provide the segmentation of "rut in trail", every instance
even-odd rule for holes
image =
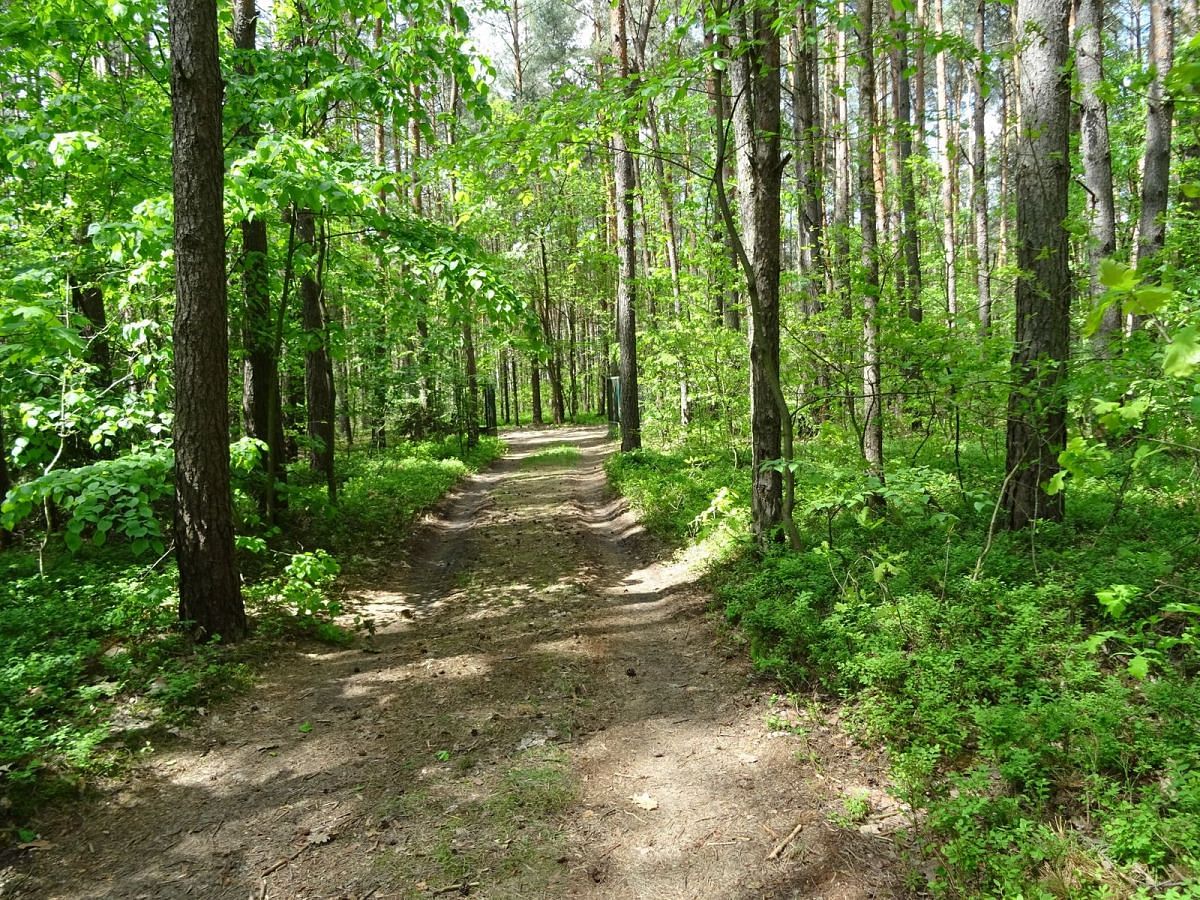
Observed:
[[[816,703],[797,734],[768,730],[770,686],[752,681],[739,651],[716,633],[706,616],[707,599],[684,564],[670,564],[606,486],[601,462],[613,447],[600,428],[513,432],[507,458],[461,485],[405,549],[363,534],[363,553],[379,562],[372,582],[350,588],[359,612],[375,617],[380,629],[367,648],[308,650],[269,669],[252,693],[218,710],[101,799],[41,825],[53,848],[27,855],[0,877],[0,896],[83,898],[415,898],[436,896],[669,898],[884,897],[901,895],[900,865],[890,835],[905,819],[878,784],[881,761],[852,745]],[[832,823],[848,796],[867,796],[872,816],[848,827]]]

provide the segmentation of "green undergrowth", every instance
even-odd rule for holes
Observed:
[[[693,454],[660,452],[644,449],[609,457],[605,465],[609,481],[627,498],[645,526],[659,536],[674,541],[711,538],[717,533],[744,534],[748,513],[749,470],[734,468],[727,455],[702,452]]]
[[[196,710],[249,684],[250,647],[195,646],[177,626],[176,572],[169,566],[151,569],[114,552],[51,558],[45,575],[39,575],[33,555],[12,551],[0,555],[0,774],[0,819],[22,820],[42,798],[79,787],[87,777],[111,771],[162,737],[165,729],[193,716]]]
[[[357,451],[346,454],[339,466],[340,482],[336,504],[329,502],[325,486],[309,479],[292,486],[289,492],[296,510],[293,514],[295,530],[306,535],[309,544],[323,547],[335,553],[351,551],[361,545],[364,535],[374,537],[388,535],[406,529],[417,515],[435,502],[463,477],[486,466],[504,452],[504,444],[497,438],[481,436],[477,447],[468,449],[456,438],[402,444],[383,452]]]
[[[955,473],[920,463],[920,451],[897,442],[892,458],[917,460],[889,468],[887,486],[869,485],[855,465],[853,445],[823,449],[814,441],[797,469],[797,510],[804,549],[760,556],[747,547],[712,568],[723,615],[744,635],[756,668],[792,687],[819,688],[845,702],[844,718],[862,741],[887,747],[895,794],[918,810],[914,839],[934,865],[924,887],[941,896],[1085,897],[1150,895],[1199,896],[1200,850],[1200,655],[1200,523],[1190,459],[1161,453],[1129,479],[1110,471],[1072,480],[1066,522],[1017,533],[990,533],[996,495],[962,490]],[[712,458],[644,451],[615,458],[609,475],[656,531],[678,538],[702,539],[718,494],[734,498],[725,518],[744,517],[749,474]],[[963,484],[999,486],[1000,474],[979,450],[962,457]],[[887,513],[874,515],[867,503],[872,488],[887,497]]]
[[[381,454],[346,453],[339,466],[344,473],[338,505],[330,505],[322,491],[297,479],[289,490],[289,510],[279,527],[267,530],[244,495],[239,498],[239,558],[245,582],[243,593],[254,630],[247,642],[234,646],[192,644],[178,624],[177,574],[171,562],[137,555],[128,541],[88,542],[75,553],[53,540],[45,549],[42,575],[31,543],[0,554],[0,828],[9,823],[9,838],[27,841],[32,833],[18,826],[48,797],[76,790],[98,775],[115,771],[212,703],[250,685],[254,670],[281,648],[302,639],[345,645],[355,634],[333,622],[342,611],[336,581],[341,569],[338,560],[367,535],[398,545],[415,515],[438,499],[462,476],[483,466],[504,451],[499,440],[484,438],[476,449],[461,453],[455,440],[401,446]]]

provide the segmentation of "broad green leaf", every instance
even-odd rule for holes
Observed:
[[[1200,364],[1200,326],[1189,326],[1174,335],[1167,347],[1164,355],[1163,370],[1169,376],[1182,378],[1189,377]]]
[[[1105,287],[1116,290],[1124,291],[1132,289],[1136,283],[1136,273],[1127,265],[1111,259],[1102,259],[1099,266],[1099,280]]]

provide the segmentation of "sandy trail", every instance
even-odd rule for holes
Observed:
[[[892,834],[904,818],[875,782],[881,763],[850,744],[820,705],[787,711],[804,735],[768,729],[770,687],[750,679],[741,651],[728,645],[705,617],[707,598],[686,565],[669,562],[605,485],[602,460],[613,448],[602,429],[523,430],[505,436],[511,452],[491,469],[464,482],[406,547],[370,547],[386,565],[349,592],[358,611],[379,623],[375,639],[346,651],[318,647],[279,661],[247,695],[217,710],[100,798],[43,824],[53,848],[28,854],[0,875],[0,896],[72,898],[417,898],[438,896],[648,898],[885,897],[903,894]],[[870,819],[848,828],[830,823],[849,795],[869,797]],[[536,454],[559,444],[579,449],[548,458]]]

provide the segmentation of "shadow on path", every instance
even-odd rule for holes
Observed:
[[[613,448],[602,428],[509,432],[510,453],[492,468],[468,479],[430,516],[407,547],[397,547],[386,575],[347,587],[353,611],[377,621],[377,633],[365,648],[302,651],[265,673],[252,693],[212,713],[173,748],[156,754],[129,780],[43,829],[54,845],[0,878],[0,896],[81,898],[534,897],[708,898],[897,896],[899,867],[886,828],[838,829],[827,818],[849,792],[865,791],[895,818],[873,775],[881,764],[853,749],[833,723],[813,720],[808,737],[768,732],[764,692],[705,618],[706,597],[684,565],[669,563],[606,484],[601,463]],[[565,443],[580,453],[538,457],[539,451]]]

